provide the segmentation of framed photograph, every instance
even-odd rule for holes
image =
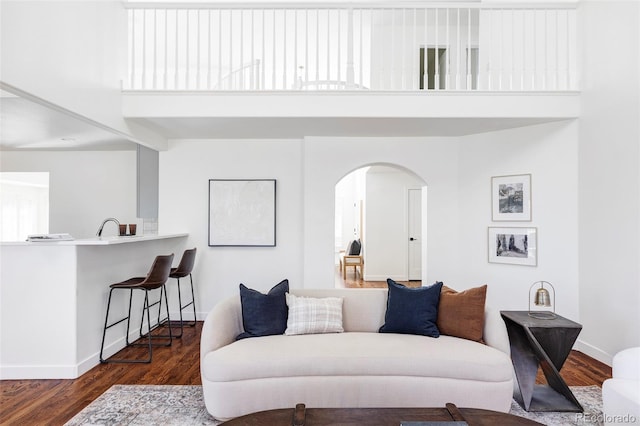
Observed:
[[[491,263],[497,263],[518,265],[537,266],[537,228],[533,227],[488,227],[488,261]]]
[[[209,179],[209,246],[249,246],[272,247],[276,245],[276,179],[271,179],[262,180],[258,179],[247,180],[226,179]]]
[[[522,175],[502,176],[492,177],[492,221],[531,221],[531,174],[524,174]]]

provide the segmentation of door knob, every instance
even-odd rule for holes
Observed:
[[[418,240],[416,238],[410,237],[410,241],[413,241]]]

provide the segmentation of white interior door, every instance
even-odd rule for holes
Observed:
[[[422,230],[422,217],[421,213],[422,201],[422,191],[419,189],[409,189],[408,192],[408,280],[422,280],[422,264],[421,260],[422,244],[421,240]]]

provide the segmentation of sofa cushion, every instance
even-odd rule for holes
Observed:
[[[393,280],[387,278],[388,290],[388,299],[384,325],[378,330],[382,333],[416,334],[438,338],[440,334],[436,324],[438,312],[438,306],[442,285],[441,281],[427,287],[410,288],[397,283]]]
[[[321,376],[363,376],[438,377],[464,380],[498,382],[512,380],[511,362],[508,355],[494,348],[468,340],[445,336],[435,339],[417,335],[358,332],[340,333],[290,336],[278,335],[240,340],[204,355],[201,365],[203,377],[210,381],[224,382],[270,378]]]
[[[462,292],[458,292],[444,285],[441,291],[438,309],[437,326],[441,334],[463,338],[476,341],[481,341],[483,337],[484,319],[487,284],[479,287],[468,289]]]
[[[241,339],[249,337],[255,337],[279,334],[283,334],[287,326],[288,309],[286,303],[286,298],[285,294],[289,291],[289,284],[287,278],[274,286],[266,295],[256,290],[248,288],[243,284],[239,284],[242,313],[242,320],[244,332],[238,335],[236,339]]]
[[[336,297],[317,298],[309,297],[301,297],[286,293],[286,300],[288,307],[288,312],[287,327],[284,334],[289,335],[343,332],[342,319],[342,313],[343,299]]]

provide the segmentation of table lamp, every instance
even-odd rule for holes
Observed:
[[[552,284],[546,281],[538,281],[533,283],[529,290],[529,316],[539,319],[552,319],[556,318],[555,309],[555,290]],[[532,291],[536,286],[540,286],[535,290],[535,294],[533,300],[533,306],[540,307],[551,307],[551,311],[545,310],[532,310]],[[545,284],[552,289],[552,296],[549,292],[547,288],[545,288]]]

